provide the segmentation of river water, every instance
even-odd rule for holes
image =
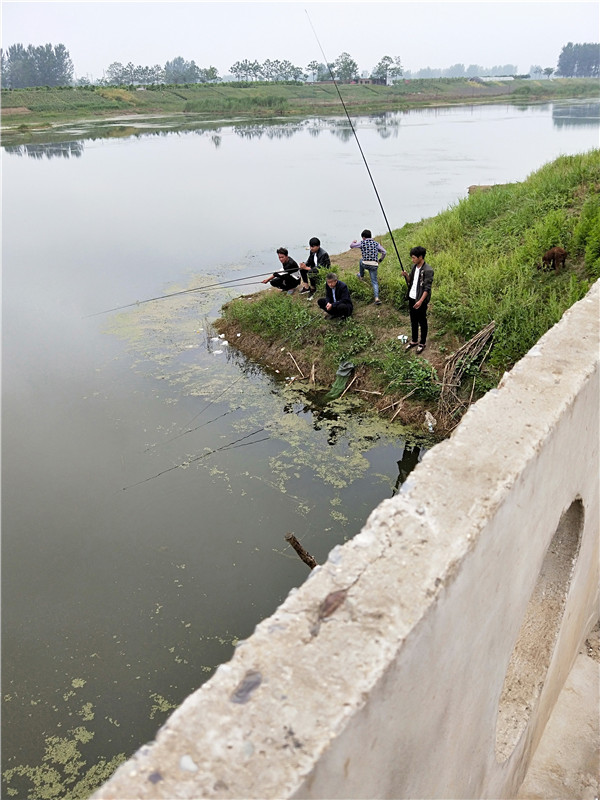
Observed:
[[[305,257],[308,238],[317,235],[331,254],[344,251],[365,226],[381,234],[386,225],[347,121],[342,118],[174,127],[172,121],[149,120],[130,130],[131,121],[71,126],[62,143],[3,149],[2,600],[3,765],[6,797],[67,797],[76,785],[84,794],[158,730],[169,711],[231,657],[236,640],[247,636],[307,575],[307,568],[285,544],[283,535],[292,530],[318,561],[359,530],[374,506],[394,493],[424,452],[421,442],[360,412],[348,397],[325,411],[311,408],[289,379],[296,369],[280,375],[252,364],[210,329],[222,303],[242,289],[213,289],[106,313],[99,312],[176,291],[266,273],[278,265],[274,249],[284,244],[298,261]],[[516,182],[559,155],[586,151],[598,145],[598,104],[580,102],[531,106],[454,107],[356,118],[357,133],[392,227],[438,213],[465,196],[469,184]]]

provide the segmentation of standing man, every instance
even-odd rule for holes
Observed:
[[[328,273],[326,279],[326,298],[319,298],[317,302],[320,308],[332,317],[349,317],[353,311],[353,306],[348,287],[344,282],[338,280],[337,274],[332,273]]]
[[[377,275],[378,266],[382,262],[386,255],[386,250],[377,242],[372,237],[371,230],[365,229],[361,234],[362,239],[361,243],[355,240],[350,244],[350,248],[360,248],[362,256],[359,263],[359,273],[357,277],[362,280],[364,279],[364,270],[368,269],[374,294],[374,301],[376,305],[380,305],[378,280]]]
[[[301,275],[302,287],[299,294],[309,293],[308,299],[312,298],[316,290],[316,283],[319,267],[330,268],[330,258],[327,252],[321,246],[320,240],[316,237],[312,237],[309,241],[310,254],[306,262],[301,262],[299,266]]]
[[[425,262],[426,249],[420,245],[410,249],[410,254],[413,265],[410,275],[403,270],[401,274],[405,277],[409,290],[409,307],[412,339],[405,347],[406,352],[416,346],[416,352],[420,353],[425,349],[428,330],[427,315],[427,309],[431,294],[434,272],[430,265]],[[419,340],[419,328],[422,335]]]
[[[269,283],[274,287],[291,295],[300,282],[300,275],[298,263],[289,256],[287,248],[283,247],[279,247],[276,251],[280,262],[284,269],[284,272],[275,272],[270,277],[263,280],[263,284]]]

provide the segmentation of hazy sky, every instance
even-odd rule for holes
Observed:
[[[64,43],[70,53],[77,77],[99,78],[112,61],[150,66],[181,56],[201,67],[215,66],[222,77],[236,60],[287,59],[304,69],[311,60],[324,61],[311,26],[311,21],[329,62],[345,51],[357,61],[360,70],[371,70],[383,55],[400,56],[404,67],[414,71],[427,66],[444,68],[456,63],[490,66],[515,63],[519,72],[527,72],[532,64],[555,68],[562,47],[570,41],[578,43],[599,41],[600,5],[594,0],[590,2],[427,2],[272,2],[156,2],[145,0],[137,2],[88,1],[72,2],[29,2],[25,0],[1,0],[3,48],[18,42],[35,45]]]

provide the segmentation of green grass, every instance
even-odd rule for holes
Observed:
[[[451,342],[453,350],[494,320],[496,324],[492,348],[482,372],[475,363],[465,374],[475,381],[476,396],[496,385],[503,372],[519,360],[574,302],[582,298],[600,274],[600,149],[583,154],[561,157],[532,174],[522,183],[500,186],[467,197],[438,215],[394,231],[394,238],[406,270],[410,266],[409,249],[418,244],[427,248],[427,261],[434,267],[435,277],[429,316],[430,334],[427,355],[437,348],[440,366]],[[333,265],[349,287],[355,304],[355,316],[344,322],[327,322],[313,305],[284,294],[265,293],[249,302],[243,298],[230,302],[223,311],[225,321],[234,321],[271,342],[299,348],[334,373],[341,360],[349,359],[370,372],[372,386],[385,393],[403,395],[414,389],[414,398],[433,402],[439,394],[439,380],[427,358],[408,358],[401,343],[388,330],[395,325],[407,330],[406,286],[391,239],[388,235],[377,238],[389,252],[379,271],[380,295],[392,316],[368,312],[372,294],[370,286],[355,277],[355,269],[341,270],[333,257]],[[538,270],[543,252],[558,244],[569,252],[566,269],[560,274]],[[318,280],[322,292],[324,272]]]
[[[495,342],[490,362],[499,368],[506,369],[522,356],[562,315],[573,302],[581,299],[600,272],[600,149],[582,155],[561,157],[533,174],[523,183],[496,187],[485,193],[476,193],[434,218],[395,232],[394,237],[401,254],[417,243],[428,248],[427,259],[435,269],[433,308],[437,325],[447,328],[466,341],[493,319],[496,323]],[[379,271],[382,297],[399,305],[406,292],[404,282],[398,274],[398,261],[393,251]],[[556,244],[569,251],[569,269],[558,275],[537,270],[542,253]],[[384,246],[390,247],[389,237],[383,237]]]

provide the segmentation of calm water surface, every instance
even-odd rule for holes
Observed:
[[[342,119],[246,124],[116,138],[83,138],[118,129],[105,122],[93,131],[74,129],[65,144],[3,150],[3,316],[2,435],[3,767],[7,788],[23,797],[65,796],[92,766],[133,751],[152,737],[168,712],[232,655],[235,640],[246,637],[307,575],[307,567],[285,546],[284,533],[292,530],[318,560],[359,530],[373,507],[394,493],[424,452],[416,442],[358,412],[348,399],[324,412],[310,407],[286,376],[259,369],[214,335],[210,324],[234,289],[185,295],[108,314],[95,313],[172,291],[265,273],[277,265],[275,247],[286,244],[296,261],[305,257],[308,237],[316,235],[331,254],[344,251],[365,226],[381,234],[386,226],[352,134]],[[598,143],[598,104],[566,104],[529,107],[467,107],[381,115],[356,119],[357,132],[390,221],[394,227],[438,213],[464,196],[469,184],[517,181],[559,155],[589,150]],[[60,761],[75,765],[71,778]]]

